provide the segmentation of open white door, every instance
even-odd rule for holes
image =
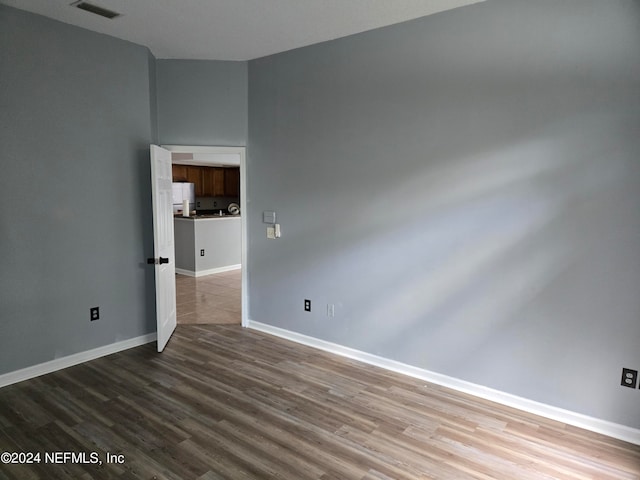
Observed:
[[[163,350],[176,327],[176,301],[173,210],[172,203],[172,166],[171,153],[167,150],[151,144],[151,167],[154,243],[154,258],[148,259],[148,263],[154,263],[155,272],[157,323],[157,347],[159,353]]]

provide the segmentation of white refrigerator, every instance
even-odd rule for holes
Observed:
[[[183,201],[188,200],[189,204],[189,209],[190,211],[195,209],[195,183],[177,182],[173,182],[173,210],[174,214],[175,214],[183,210]]]

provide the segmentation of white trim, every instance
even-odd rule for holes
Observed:
[[[224,167],[239,167],[241,162],[242,150],[246,147],[217,147],[178,145],[163,145],[163,147],[173,153],[187,153],[191,154],[191,158],[187,159],[173,159],[172,163],[176,165],[202,165]]]
[[[161,146],[173,153],[188,153],[193,154],[193,158],[184,160],[178,159],[172,160],[172,164],[183,165],[218,166],[237,166],[241,165],[245,147],[200,146],[166,145]]]
[[[249,319],[247,327],[338,355],[426,381],[472,395],[533,414],[622,440],[633,444],[640,445],[640,430],[619,424],[577,413],[531,400],[451,377],[347,347],[255,321]]]
[[[175,269],[175,273],[191,277],[196,277],[196,275],[194,271],[182,269],[176,267]]]
[[[176,273],[192,277],[199,277],[219,273],[235,270],[241,269],[241,264],[232,265],[204,270],[202,270],[195,272],[194,271],[177,268],[175,268]]]
[[[246,147],[240,146],[203,146],[181,145],[161,145],[161,147],[172,152],[181,153],[193,153],[216,154],[234,154],[243,153]]]
[[[158,335],[154,332],[149,334],[125,340],[82,352],[63,357],[19,370],[0,375],[0,388],[19,382],[33,378],[108,355],[139,346],[156,341]]]
[[[248,268],[247,251],[248,247],[247,222],[247,205],[248,207],[247,183],[246,148],[242,148],[240,152],[240,203],[243,214],[241,214],[241,264],[243,267],[241,277],[241,325],[246,328],[249,324],[248,311],[248,297],[249,293],[248,286]]]

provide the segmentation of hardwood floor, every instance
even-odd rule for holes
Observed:
[[[525,413],[430,384],[233,325],[179,325],[163,354],[157,354],[153,343],[0,389],[0,451],[5,452],[95,452],[104,463],[107,453],[125,455],[123,464],[44,464],[20,465],[0,464],[0,479],[264,479],[512,479],[640,479],[640,447]]]
[[[176,291],[177,323],[182,324],[241,324],[241,269],[195,278],[180,274],[176,274]]]

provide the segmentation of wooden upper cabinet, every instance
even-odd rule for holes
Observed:
[[[203,196],[208,197],[214,196],[213,191],[213,168],[209,167],[202,167],[203,171]]]
[[[224,172],[222,168],[212,167],[202,167],[203,175],[203,192],[202,196],[208,197],[217,196],[224,196]]]
[[[225,168],[224,171],[224,195],[230,197],[239,197],[240,191],[240,176],[239,167],[234,167],[232,168]]]
[[[172,165],[173,182],[185,182],[194,183],[195,187],[195,196],[200,197],[239,197],[240,191],[240,178],[239,167],[212,167],[200,166]]]
[[[195,184],[195,196],[204,196],[203,191],[203,168],[198,166],[187,166],[187,182]]]
[[[216,167],[202,167],[203,197],[224,197],[224,168]]]
[[[225,196],[225,168],[214,168],[213,179],[213,188],[214,196]]]
[[[173,182],[186,182],[187,180],[187,166],[185,165],[179,165],[173,164],[172,167],[172,172]]]

